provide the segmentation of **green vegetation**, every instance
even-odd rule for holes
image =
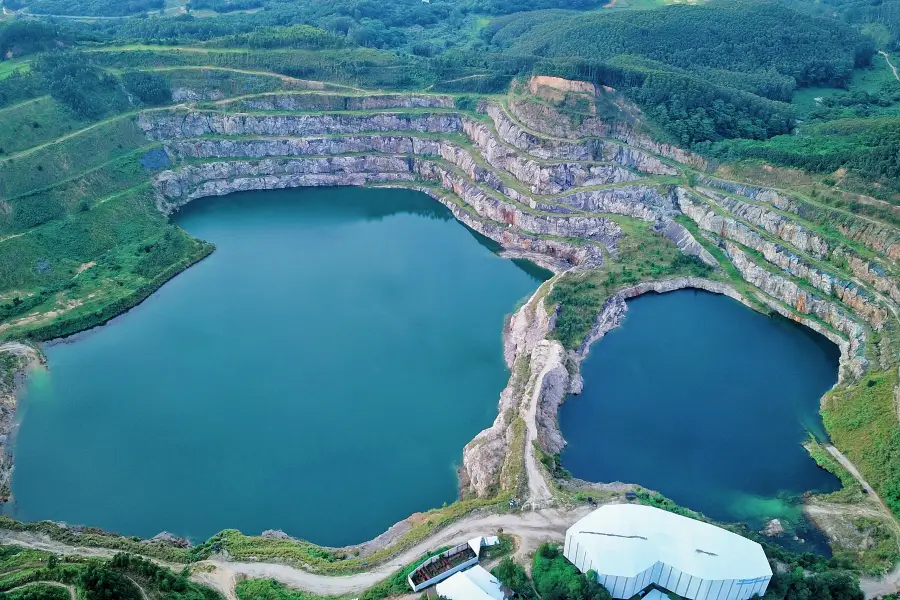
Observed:
[[[828,501],[850,503],[859,501],[863,496],[863,491],[861,486],[853,476],[811,435],[810,438],[804,445],[810,455],[820,467],[835,475],[841,482],[842,488],[836,492],[820,496]]]
[[[334,598],[329,598],[316,595],[300,590],[287,588],[282,584],[276,581],[269,579],[245,579],[238,582],[234,589],[239,600],[334,600]]]
[[[49,553],[12,546],[0,546],[0,598],[7,600],[55,600],[70,597],[67,587],[72,588],[79,598],[86,600],[219,600],[221,596],[213,590],[190,582],[187,570],[177,574],[145,559],[125,554],[118,554],[108,560],[66,556],[61,558]]]
[[[862,600],[864,595],[855,576],[839,558],[828,559],[812,553],[796,554],[789,552],[774,544],[763,542],[764,549],[773,567],[773,576],[764,598],[768,600],[798,600],[804,598],[818,598],[836,600]]]
[[[570,349],[578,348],[583,342],[606,301],[620,289],[632,286],[641,281],[662,279],[677,276],[688,276],[708,277],[713,275],[713,269],[698,259],[682,254],[673,243],[661,235],[649,230],[646,223],[634,221],[619,220],[627,234],[619,241],[619,253],[617,257],[609,257],[607,264],[600,269],[581,273],[567,275],[559,280],[547,298],[548,304],[560,306],[555,329],[552,335]]]
[[[752,158],[821,173],[831,173],[842,168],[850,168],[857,176],[879,184],[893,194],[900,194],[900,162],[897,158],[900,147],[900,116],[869,118],[841,119],[803,127],[798,135],[778,136],[766,141],[732,140],[714,145],[709,148],[712,155],[721,160],[730,161]]]
[[[822,15],[830,17],[839,16],[844,20],[858,27],[876,39],[883,45],[893,48],[897,48],[897,41],[900,36],[900,3],[896,0],[881,0],[877,2],[872,2],[868,0],[827,0],[820,2],[813,0],[780,0],[789,6],[818,15]]]
[[[535,588],[542,600],[611,600],[611,595],[603,586],[598,583],[596,573],[592,571],[582,573],[570,562],[563,555],[557,546],[545,543],[540,546],[535,554],[532,569],[532,576]]]
[[[535,600],[537,597],[535,589],[524,568],[507,556],[495,567],[490,572],[505,586],[514,592],[517,598],[524,600]]]
[[[333,597],[324,597],[299,590],[289,589],[274,580],[244,580],[237,583],[236,592],[239,600],[338,600]],[[360,594],[354,595],[361,600],[381,600],[408,594],[410,590],[408,580],[409,574],[425,560],[450,549],[446,546],[433,550],[395,572],[391,576]],[[486,558],[494,558],[508,554],[512,549],[512,544],[509,536],[502,536],[499,547],[487,550]],[[506,557],[502,564],[510,561]]]
[[[24,531],[37,533],[67,544],[102,548],[157,558],[170,562],[187,563],[190,559],[190,554],[188,550],[157,542],[143,542],[135,538],[119,536],[96,528],[86,527],[82,528],[78,531],[47,521],[23,523],[4,516],[0,516],[0,528],[13,531]],[[5,552],[11,551],[18,548],[0,546],[0,557],[6,556]],[[31,554],[13,554],[9,556],[23,557],[31,556]],[[0,572],[5,571],[0,567]]]
[[[122,84],[129,93],[134,95],[142,102],[148,105],[157,105],[166,103],[170,101],[172,96],[171,87],[167,78],[160,74],[149,72],[135,71],[137,72],[127,72],[122,77]]]
[[[326,90],[342,86],[455,93],[455,108],[474,114],[484,94],[505,93],[512,78],[540,74],[586,79],[614,87],[642,108],[650,130],[720,161],[767,161],[829,176],[814,198],[796,198],[799,216],[842,243],[869,218],[900,225],[890,207],[844,196],[840,188],[864,181],[880,195],[900,194],[900,90],[878,55],[878,74],[864,79],[858,69],[872,61],[875,44],[854,25],[884,26],[879,43],[896,40],[893,0],[863,5],[855,0],[828,0],[813,10],[807,0],[772,2],[715,1],[699,6],[668,6],[657,0],[618,3],[616,10],[599,9],[605,0],[530,0],[523,4],[484,0],[403,0],[375,5],[367,0],[295,2],[291,0],[190,0],[186,16],[74,21],[65,25],[13,18],[0,29],[0,339],[51,338],[100,324],[138,303],[169,278],[211,252],[212,246],[191,238],[159,215],[149,180],[155,170],[170,167],[168,155],[136,126],[136,113],[149,106],[199,102],[217,110],[250,110],[249,103],[213,104],[223,98],[308,88],[307,79],[326,81]],[[752,298],[728,258],[685,217],[677,218],[723,266],[717,271],[687,256],[643,222],[614,216],[626,234],[601,269],[562,276],[545,301],[560,308],[554,335],[568,349],[580,347],[605,302],[618,291],[642,281],[688,275],[727,281]],[[891,401],[896,372],[888,369],[831,392],[825,405],[825,422],[833,437],[900,515],[900,443]],[[86,530],[77,543],[138,552],[184,563],[223,548],[239,559],[278,560],[330,574],[355,572],[388,556],[385,551],[363,558],[302,542],[247,536],[228,529],[189,551]],[[463,501],[422,515],[398,545],[404,549],[475,508],[498,507],[524,489],[525,422],[510,410],[511,443],[495,498]],[[519,566],[505,560],[496,570],[524,597],[603,597],[586,579],[566,571],[550,549],[544,549],[533,587]],[[6,0],[7,8],[54,14],[120,16],[163,9],[162,0]],[[123,573],[159,594],[189,590],[178,576],[131,559],[110,574],[96,566],[82,588],[120,590]],[[844,597],[845,579],[789,571],[773,598]],[[312,599],[270,581],[244,581],[237,586],[240,598]],[[52,538],[74,542],[74,534],[51,524],[0,520],[3,527],[48,533]],[[373,600],[406,590],[404,571],[362,596]],[[871,531],[879,561],[892,560],[878,523],[858,522],[859,528]],[[858,487],[836,468],[846,488],[829,499],[854,500]],[[564,477],[558,456],[537,453],[548,472]],[[640,502],[681,511],[662,496],[640,493]],[[592,107],[577,97],[567,108],[578,119],[586,118]],[[824,468],[836,467],[815,447],[810,452]],[[847,20],[807,15],[835,9]],[[226,13],[205,19],[191,11]],[[680,176],[652,182],[683,183]],[[505,173],[500,180],[523,189]]]
[[[896,369],[869,373],[859,381],[844,387],[836,388],[826,395],[822,414],[824,423],[834,442],[862,471],[893,512],[900,516],[900,431],[897,427],[894,399],[894,389],[898,384]]]
[[[0,123],[0,157],[26,149],[60,137],[87,124],[89,122],[74,118],[65,107],[48,96],[44,96],[31,101],[22,103],[4,110]]]
[[[32,14],[65,15],[81,16],[79,15],[122,16],[162,9],[164,5],[164,0],[128,0],[124,2],[117,0],[85,0],[75,3],[64,0],[5,0],[5,6],[14,10],[25,8]]]
[[[70,600],[70,596],[66,588],[46,583],[32,583],[27,584],[23,587],[11,592],[4,592],[0,593],[0,599],[5,600]]]

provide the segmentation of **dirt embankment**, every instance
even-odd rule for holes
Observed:
[[[0,344],[0,501],[5,502],[9,500],[11,494],[9,485],[13,468],[13,457],[10,448],[10,444],[16,428],[15,416],[17,408],[17,402],[16,393],[24,380],[25,372],[32,366],[43,364],[44,360],[43,354],[35,347],[23,343],[13,342]]]

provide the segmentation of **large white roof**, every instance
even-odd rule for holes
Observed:
[[[476,565],[470,569],[459,572],[444,581],[437,584],[436,589],[439,596],[453,600],[503,600],[504,596],[500,582],[481,566]]]
[[[709,580],[745,579],[769,576],[773,573],[761,546],[755,542],[715,526],[649,506],[626,504],[604,505],[582,519],[568,529],[567,552],[574,553],[575,543],[580,546],[579,554],[586,551],[594,570],[601,574],[633,577],[658,561],[676,568],[687,574]]]

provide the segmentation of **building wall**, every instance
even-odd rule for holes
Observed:
[[[608,589],[614,598],[626,599],[654,584],[690,600],[747,600],[756,595],[762,596],[765,592],[771,576],[738,580],[708,580],[685,573],[673,566],[658,562],[632,577],[605,573],[602,565],[580,545],[576,536],[572,536],[567,533],[563,555],[582,572],[593,570],[598,573],[598,581]]]

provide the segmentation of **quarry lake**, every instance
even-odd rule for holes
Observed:
[[[103,327],[47,348],[48,369],[30,376],[22,397],[12,488],[16,501],[11,514],[22,520],[52,519],[146,537],[164,530],[199,541],[227,527],[255,535],[271,527],[321,544],[340,545],[365,541],[413,513],[455,501],[463,446],[495,419],[499,395],[509,376],[501,355],[503,318],[549,274],[527,263],[521,265],[497,256],[489,245],[452,218],[449,211],[423,193],[392,189],[324,188],[243,193],[191,202],[173,220],[189,233],[217,244],[215,253],[183,273],[135,309]]]
[[[661,295],[649,294],[629,301],[624,324],[593,345],[582,367],[585,384],[582,396],[569,397],[560,412],[560,429],[569,443],[562,456],[562,465],[578,478],[603,482],[636,482],[717,520],[748,522],[756,528],[770,518],[795,519],[800,511],[785,500],[808,491],[832,491],[839,488],[837,479],[817,466],[801,445],[811,434],[823,439],[825,435],[818,411],[820,398],[837,380],[839,349],[820,335],[787,319],[763,316],[724,296],[686,290]]]

